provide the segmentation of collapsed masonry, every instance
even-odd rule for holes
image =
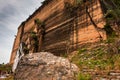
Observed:
[[[77,0],[46,0],[42,3],[44,4],[38,9],[25,21],[19,26],[17,35],[15,39],[11,55],[10,63],[13,63],[15,58],[15,56],[21,42],[23,42],[25,46],[25,51],[29,53],[44,51],[55,53],[57,55],[62,54],[60,53],[65,53],[73,51],[79,48],[81,44],[91,42],[95,42],[106,39],[106,32],[102,29],[106,23],[104,18],[103,15],[103,11],[100,0],[83,0],[82,4],[77,4]]]

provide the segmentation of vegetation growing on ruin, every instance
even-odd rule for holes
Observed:
[[[35,19],[34,21],[36,25],[37,23],[37,34],[40,34],[44,35],[45,33],[45,23],[43,22],[39,19]]]
[[[104,26],[104,30],[105,30],[107,35],[110,36],[116,35],[115,34],[115,33],[113,29],[111,28],[110,24],[106,23]]]
[[[45,23],[40,20],[41,19],[36,18],[34,21],[36,25],[37,23],[37,27],[41,27],[45,26]]]
[[[91,70],[99,72],[103,71],[107,71],[109,73],[110,70],[119,70],[120,68],[120,62],[119,64],[120,58],[120,42],[119,35],[117,34],[116,33],[115,29],[113,25],[113,23],[117,23],[116,24],[118,28],[117,28],[119,31],[120,16],[120,1],[116,0],[112,0],[112,3],[116,6],[118,7],[114,8],[116,7],[107,10],[107,11],[104,16],[106,20],[106,24],[105,24],[103,29],[106,31],[107,35],[107,40],[100,42],[99,42],[95,44],[90,44],[89,46],[89,43],[82,47],[77,51],[77,54],[72,55],[72,59],[70,55],[65,55],[65,57],[67,56],[70,60],[71,61],[77,65],[80,69],[81,73],[79,74],[78,75],[78,80],[92,80],[90,75],[92,74],[87,74],[87,75],[83,73],[84,71],[82,70]],[[91,21],[97,30],[97,27],[93,19],[87,10],[87,5],[86,7],[86,11],[89,16],[89,17],[91,20]],[[84,1],[85,1],[87,0],[76,0],[78,1],[76,5],[79,6],[81,3],[82,5]],[[72,9],[74,8],[69,8]],[[120,32],[117,32],[119,33],[120,33]]]
[[[107,21],[107,23],[111,24],[112,23],[116,23],[119,27],[120,17],[120,1],[116,0],[110,0],[112,5],[108,4],[108,2],[104,0],[103,1],[107,10],[105,14],[105,17]]]
[[[28,54],[29,54],[29,50],[25,45],[23,48],[23,51],[25,55]]]
[[[38,37],[36,32],[31,32],[30,37],[31,35],[31,44],[33,47],[34,49],[35,47],[35,52],[37,52],[38,48]]]
[[[111,37],[111,41],[110,42],[106,42],[108,41],[108,39],[102,42],[98,42],[93,44],[92,43],[88,43],[83,46],[81,46],[75,54],[74,52],[74,56],[70,54],[67,56],[70,60],[70,62],[71,60],[73,64],[74,63],[78,66],[80,70],[80,74],[78,74],[78,80],[92,80],[90,75],[92,75],[88,73],[86,74],[82,73],[85,71],[83,70],[87,71],[92,70],[97,72],[106,71],[106,73],[109,73],[109,71],[114,70],[120,70],[120,62],[119,64],[120,58],[120,40],[117,35],[117,37],[116,37]]]
[[[37,35],[36,32],[31,31],[33,32],[30,33],[31,39],[36,40],[37,39]]]
[[[42,22],[41,22],[38,18],[34,20],[35,24],[37,24],[37,26],[40,26]]]

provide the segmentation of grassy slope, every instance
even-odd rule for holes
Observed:
[[[79,67],[81,72],[82,72],[84,70],[90,70],[94,71],[99,74],[100,73],[104,71],[107,73],[105,74],[110,74],[108,73],[112,70],[120,70],[120,62],[119,64],[120,58],[120,42],[119,38],[111,38],[107,40],[102,42],[91,44],[87,44],[83,47],[81,48],[76,52],[72,55],[69,55],[68,58]],[[90,79],[90,75],[88,74],[84,74],[84,75],[81,73],[78,76],[79,79],[77,80],[88,80]]]

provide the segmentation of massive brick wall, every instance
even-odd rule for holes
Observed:
[[[95,42],[100,40],[100,38],[101,36],[103,40],[106,39],[106,35],[104,30],[102,30],[103,27],[105,23],[103,16],[102,9],[101,11],[101,6],[99,2],[99,0],[93,0],[93,2],[87,3],[81,6],[75,10],[77,13],[76,15],[68,16],[68,13],[65,12],[64,7],[62,11],[55,14],[53,14],[55,15],[49,18],[51,19],[46,20],[47,25],[46,26],[46,32],[45,38],[43,44],[43,49],[44,51],[48,51],[52,52],[56,54],[65,53],[68,51],[72,51],[78,48],[81,44],[89,42]],[[92,17],[94,22],[95,22],[100,29],[101,30],[97,30],[93,24],[92,23],[85,9],[85,5],[87,5],[88,9],[89,12]]]
[[[43,5],[32,15],[26,20],[24,25],[23,24],[18,28],[18,33],[16,38],[14,44],[11,56],[11,58],[10,62],[12,63],[15,57],[16,51],[19,46],[20,40],[21,38],[21,41],[27,42],[27,37],[28,36],[24,35],[32,30],[36,31],[35,26],[36,26],[34,22],[35,19],[39,19],[44,22],[45,22],[45,33],[43,42],[42,47],[42,51],[49,51],[54,53],[57,55],[61,54],[62,53],[70,52],[79,48],[80,45],[89,42],[95,42],[100,40],[101,38],[99,37],[102,37],[103,40],[106,39],[106,35],[104,30],[102,30],[103,27],[105,23],[101,7],[99,0],[92,0],[92,2],[88,2],[84,3],[73,10],[72,11],[71,13],[66,10],[66,3],[71,3],[69,4],[74,5],[74,0],[51,0],[53,1],[45,0],[48,1],[48,3],[44,5]],[[97,30],[91,21],[91,20],[89,16],[86,12],[86,6],[88,7],[88,11],[93,20],[97,27],[101,28]],[[24,34],[22,35],[21,36],[21,31]],[[24,30],[23,27],[23,25],[24,26]],[[19,37],[22,36],[22,38]]]

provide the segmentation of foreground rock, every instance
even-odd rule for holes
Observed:
[[[57,57],[50,53],[46,52],[41,52],[39,53],[35,53],[31,55],[30,54],[23,57],[21,59],[18,64],[17,68],[15,72],[15,80],[75,80],[75,76],[79,70],[78,69],[76,65],[72,64],[66,59],[59,57]]]

